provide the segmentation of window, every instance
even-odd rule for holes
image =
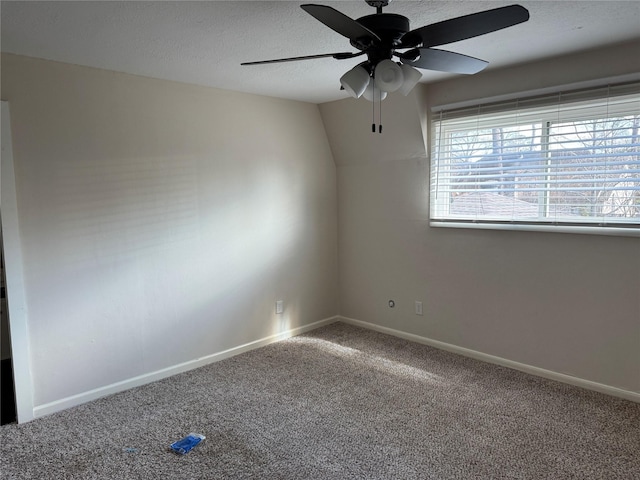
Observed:
[[[432,124],[431,209],[431,225],[438,226],[543,229],[640,235],[640,83],[634,83],[475,106],[469,108],[434,111]]]

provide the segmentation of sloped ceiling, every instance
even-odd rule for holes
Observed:
[[[346,98],[347,94],[339,90],[339,76],[362,60],[356,59],[338,61],[330,58],[261,66],[240,66],[240,62],[352,50],[347,41],[299,8],[303,2],[283,1],[191,1],[119,2],[85,1],[13,2],[1,1],[1,51],[52,60],[201,85],[317,103]],[[488,60],[493,69],[640,38],[640,1],[520,1],[532,14],[529,22],[487,35],[447,45],[443,48]],[[384,12],[406,15],[414,28],[455,17],[510,4],[498,1],[412,1],[394,0]],[[371,7],[360,1],[317,2],[335,8],[353,18],[375,13]],[[423,83],[452,76],[423,70]]]

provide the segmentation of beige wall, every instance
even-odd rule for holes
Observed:
[[[349,99],[319,106],[235,93],[2,54],[2,97],[11,107],[18,202],[26,287],[35,408],[165,369],[340,313],[349,317],[634,392],[640,392],[640,246],[636,238],[428,228],[428,139],[423,134],[430,105],[451,103],[638,72],[638,43],[421,86],[408,97],[393,95],[383,103],[384,134],[371,134],[371,103]],[[284,299],[285,315],[273,315],[274,300]],[[424,316],[413,314],[413,301],[424,301]],[[394,310],[387,307],[389,298],[397,301]]]
[[[35,408],[165,369],[337,314],[336,172],[317,105],[228,92],[5,54],[2,58],[2,100],[9,100],[25,280]],[[284,300],[284,315],[274,316],[274,301]]]
[[[346,100],[321,105],[321,111],[338,168],[340,305],[340,315],[544,369],[640,394],[640,240],[629,237],[434,228],[428,226],[428,169],[420,126],[432,106],[459,102],[640,72],[639,56],[639,42],[536,63],[423,86],[407,99],[394,93],[382,103],[385,134],[371,134],[371,103]],[[414,315],[415,300],[424,302],[424,316]],[[388,299],[396,300],[396,308],[387,307]]]

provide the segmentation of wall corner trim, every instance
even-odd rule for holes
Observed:
[[[335,322],[339,320],[339,316],[334,316],[305,325],[291,329],[228,349],[163,369],[138,376],[48,403],[33,407],[34,418],[38,418],[101,398],[113,394],[151,383],[181,373],[213,363],[252,350],[310,331]]]
[[[640,392],[630,391],[580,378],[529,365],[458,346],[383,326],[347,317],[340,316],[339,321],[356,326],[368,329],[450,352],[475,359],[509,368],[540,377],[575,386],[631,401],[640,403]]]

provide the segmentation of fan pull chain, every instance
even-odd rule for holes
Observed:
[[[376,129],[375,118],[375,82],[374,84],[375,78],[375,72],[370,79],[370,83],[371,81],[373,86],[372,101],[372,133],[375,133]]]
[[[378,133],[381,134],[382,132],[382,93],[383,93],[381,89],[379,89],[379,128]]]
[[[372,103],[372,133],[376,133],[375,111],[376,97],[375,74],[371,77],[370,81],[373,82]],[[382,112],[381,108],[382,94],[383,93],[381,89],[378,89],[378,97],[379,107],[378,105],[379,111],[379,118],[378,133],[381,134],[382,132]]]
[[[374,100],[372,103],[372,133],[375,133],[376,129],[375,118],[375,97],[372,99]]]

